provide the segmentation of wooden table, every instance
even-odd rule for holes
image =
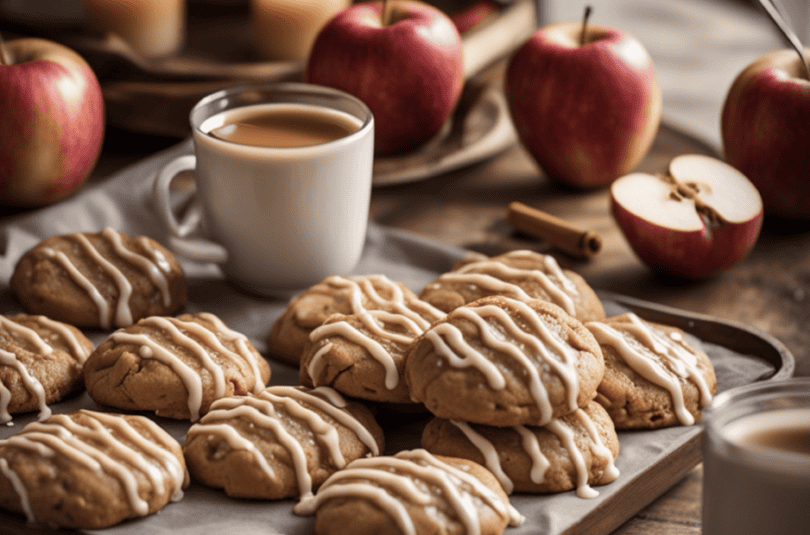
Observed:
[[[380,224],[405,229],[435,240],[488,253],[517,248],[528,248],[557,254],[547,243],[514,232],[505,220],[507,203],[517,200],[603,234],[603,251],[589,262],[558,254],[560,261],[583,275],[595,287],[752,326],[778,337],[797,358],[796,376],[810,374],[810,224],[788,224],[768,219],[756,247],[746,259],[717,278],[696,282],[684,282],[653,275],[633,254],[609,215],[607,191],[577,192],[556,186],[539,171],[529,154],[518,144],[491,160],[446,175],[403,185],[374,190],[370,218]],[[702,470],[699,465],[674,487],[617,530],[616,534],[700,534],[700,496]],[[104,150],[91,180],[100,181],[127,165],[177,142],[176,139],[141,135],[110,128],[107,134]],[[700,125],[708,110],[715,112],[729,74],[764,51],[752,46],[743,56],[737,54],[731,64],[724,64],[726,75],[700,104],[675,98],[665,91],[665,115],[679,124]],[[639,168],[650,171],[662,171],[671,156],[684,152],[716,153],[716,149],[664,123],[652,151]],[[701,137],[717,145],[716,126],[712,124]],[[566,8],[559,6],[547,16],[555,17]],[[670,69],[663,71],[661,77],[675,79]]]

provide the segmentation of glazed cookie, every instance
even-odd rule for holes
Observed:
[[[593,401],[583,408],[557,419],[542,427],[522,426],[499,428],[436,418],[426,425],[422,437],[422,446],[435,455],[451,455],[472,460],[487,467],[498,479],[507,493],[517,492],[532,493],[557,493],[576,489],[577,495],[584,498],[596,497],[598,493],[590,486],[610,483],[619,476],[614,461],[619,452],[619,441],[612,420],[601,405]]]
[[[94,350],[85,363],[84,374],[87,391],[95,402],[123,409],[154,411],[161,416],[195,421],[206,412],[213,400],[232,395],[242,395],[263,390],[270,376],[270,367],[245,336],[230,329],[215,315],[208,313],[184,314],[178,318],[162,317],[144,318],[136,324],[114,332]]]
[[[14,414],[38,410],[40,419],[46,418],[52,414],[48,405],[83,387],[82,365],[93,349],[92,343],[75,327],[40,316],[16,315],[12,316],[0,316],[0,423],[8,423]]]
[[[405,376],[413,399],[424,404],[433,414],[440,417],[501,427],[519,425],[542,425],[586,405],[593,399],[604,372],[604,362],[599,346],[591,333],[577,320],[552,303],[540,300],[528,301],[495,296],[484,298],[454,310],[443,320],[436,323],[416,340],[406,359]]]
[[[553,257],[526,250],[517,250],[490,258],[480,255],[469,255],[463,259],[449,272],[444,274],[429,284],[420,292],[419,297],[446,312],[486,296],[499,295],[525,300],[532,298],[547,300],[561,307],[569,314],[583,321],[603,319],[605,315],[601,301],[582,277],[573,271],[562,269]]]
[[[594,335],[601,346],[606,365],[605,376],[598,390],[597,400],[604,405],[618,429],[634,429],[657,428],[676,425],[690,425],[700,418],[702,409],[709,405],[716,390],[716,379],[713,367],[707,355],[689,344],[682,330],[673,327],[647,322],[630,312],[598,322],[590,322],[585,325]]]
[[[365,275],[367,276],[345,277],[333,276],[325,279],[292,299],[286,309],[274,323],[268,340],[271,351],[291,363],[298,364],[312,331],[323,324],[332,314],[363,314],[369,311],[384,311],[411,316],[419,316],[429,323],[445,315],[428,304],[420,301],[415,294],[402,284],[390,280],[382,275]]]
[[[108,228],[99,233],[76,233],[51,237],[41,242],[22,256],[15,267],[9,284],[27,312],[43,315],[78,326],[108,329],[127,326],[146,316],[174,314],[183,306],[186,300],[186,284],[182,268],[173,254],[153,240],[145,236],[131,237]]]
[[[403,535],[474,533],[481,535],[500,535],[508,525],[518,526],[524,519],[510,504],[508,498],[493,475],[482,466],[471,461],[451,457],[435,456],[422,449],[399,452],[393,456],[358,459],[333,475],[322,485],[317,494],[299,502],[292,510],[297,514],[316,514],[315,531],[316,535],[367,535],[389,533],[399,533]]]
[[[128,416],[81,410],[74,413],[55,415],[42,422],[29,423],[17,434],[0,441],[0,507],[10,511],[25,514],[29,523],[46,525],[54,528],[95,529],[111,526],[129,518],[144,516],[158,511],[171,501],[181,500],[188,477],[180,446],[172,437],[153,422],[141,416]]]
[[[405,357],[415,338],[423,333],[431,324],[425,316],[433,320],[446,316],[426,303],[417,313],[418,302],[415,297],[407,303],[414,308],[403,305],[393,310],[370,310],[350,315],[334,314],[309,334],[310,342],[305,346],[300,365],[300,383],[309,386],[330,385],[346,395],[377,402],[394,403],[412,403],[407,386],[402,378]]]
[[[216,400],[206,415],[189,429],[183,449],[190,472],[194,479],[214,488],[223,488],[228,496],[242,498],[275,499],[308,497],[333,473],[357,458],[380,454],[384,447],[383,432],[367,408],[357,402],[348,402],[336,391],[327,387],[312,389],[287,386],[272,386],[253,396],[237,396]]]

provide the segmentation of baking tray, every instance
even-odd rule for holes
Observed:
[[[601,493],[596,499],[580,499],[572,492],[546,496],[513,494],[511,501],[526,518],[524,525],[506,530],[507,535],[588,533],[602,535],[612,531],[679,480],[700,462],[699,425],[650,431],[619,433],[621,451],[616,463],[622,475],[611,484],[594,488]],[[2,227],[3,254],[0,258],[0,314],[20,311],[6,283],[15,263],[24,251],[45,236],[74,231],[97,231],[109,225],[132,234],[145,234],[165,242],[165,233],[154,226],[157,220],[151,200],[151,183],[159,166],[189,149],[185,142],[137,164],[55,206],[7,219]],[[647,319],[680,327],[708,353],[717,371],[719,392],[742,384],[790,377],[794,367],[793,355],[776,339],[755,329],[602,291],[600,295],[610,315],[630,310]],[[171,504],[155,515],[126,522],[109,529],[79,533],[127,534],[134,533],[196,534],[204,531],[226,533],[311,534],[314,518],[293,516],[291,500],[274,502],[230,499],[224,493],[191,483],[182,501]],[[247,335],[261,353],[270,359],[273,372],[270,384],[296,384],[297,370],[271,357],[265,341],[272,323],[286,306],[286,300],[268,300],[244,293],[225,282],[216,267],[183,261],[190,287],[186,312],[209,311],[217,314],[231,327]],[[466,252],[401,231],[370,224],[364,255],[355,273],[383,273],[416,291],[451,266]],[[387,451],[418,446],[418,438],[426,419],[419,415],[383,412],[380,422],[387,431]],[[0,513],[0,533],[31,535],[55,531],[28,525],[21,516]],[[84,393],[50,407],[56,414],[84,407],[103,411]],[[189,424],[150,416],[181,442]],[[5,438],[35,419],[35,413],[14,417],[13,426],[0,426],[0,438]],[[87,331],[97,345],[108,333]]]

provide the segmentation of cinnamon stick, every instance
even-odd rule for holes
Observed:
[[[602,236],[596,232],[582,229],[564,220],[542,211],[532,208],[525,204],[518,202],[513,202],[508,205],[507,222],[517,229],[545,240],[566,253],[579,257],[589,259],[598,253],[602,246]]]

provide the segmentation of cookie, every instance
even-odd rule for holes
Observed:
[[[54,415],[44,421],[28,424],[17,434],[0,441],[0,507],[13,512],[25,514],[29,523],[46,525],[53,528],[94,529],[108,527],[129,518],[144,516],[158,511],[170,502],[181,500],[188,478],[180,446],[172,437],[153,422],[141,416],[112,414],[81,410],[67,414]]]
[[[716,379],[713,367],[707,355],[689,343],[683,331],[674,327],[648,322],[631,313],[610,317],[602,322],[590,322],[585,325],[594,335],[600,344],[605,359],[606,369],[604,378],[598,389],[597,401],[604,405],[618,429],[650,429],[678,425],[690,425],[700,418],[703,409],[709,405],[716,390]]]
[[[485,535],[500,535],[508,525],[517,526],[524,520],[512,506],[499,483],[487,469],[471,461],[451,457],[435,456],[423,449],[401,451],[393,456],[358,459],[330,477],[314,496],[300,501],[292,510],[297,514],[316,514],[315,531],[316,535],[365,535],[389,533],[408,535],[466,533]]]
[[[85,363],[84,372],[86,388],[91,398],[98,403],[122,409],[155,411],[157,415],[195,421],[206,412],[213,400],[232,395],[242,395],[263,390],[270,376],[269,365],[245,336],[230,329],[215,315],[209,313],[184,314],[177,318],[159,317],[144,318],[136,324],[114,332],[93,351]]]
[[[526,301],[493,295],[453,310],[444,320],[436,323],[415,341],[406,359],[405,377],[413,399],[424,404],[430,412],[439,417],[501,427],[519,425],[544,425],[586,404],[593,399],[604,372],[604,362],[599,346],[593,336],[580,322],[552,303],[540,300]]]
[[[619,441],[612,420],[601,405],[593,401],[585,407],[555,420],[544,426],[520,426],[500,428],[437,418],[428,423],[422,434],[422,446],[435,455],[451,455],[472,460],[487,467],[498,479],[507,493],[517,492],[530,493],[556,493],[575,490],[578,496],[588,498],[599,495],[590,485],[602,485],[614,481],[619,475],[614,463],[619,451]]]
[[[527,300],[533,298],[547,300],[561,307],[569,314],[583,321],[598,320],[605,317],[603,305],[593,290],[580,275],[570,270],[562,269],[553,257],[526,250],[517,250],[489,258],[482,255],[469,255],[463,259],[449,272],[442,275],[424,287],[418,296],[443,311],[448,312],[458,307],[484,297],[498,295]]]
[[[209,412],[188,430],[183,449],[193,479],[214,488],[222,488],[229,497],[242,498],[275,499],[308,497],[332,474],[354,460],[369,455],[379,455],[384,449],[383,432],[367,408],[357,402],[348,402],[336,391],[327,387],[312,389],[287,386],[272,386],[253,396],[238,396],[220,399],[213,403]]]
[[[33,314],[41,314],[76,326],[108,329],[128,326],[146,316],[175,314],[186,302],[186,284],[182,268],[174,255],[155,241],[145,236],[132,237],[108,228],[98,233],[75,233],[47,238],[23,255],[16,265],[10,281],[11,288],[26,311]]]
[[[418,322],[423,323],[413,315],[423,318],[428,323],[445,315],[428,304],[420,301],[413,292],[399,282],[393,282],[383,275],[365,275],[352,277],[331,276],[311,287],[291,300],[285,310],[273,324],[268,341],[271,352],[289,362],[298,364],[312,331],[323,324],[332,314],[363,314],[369,311],[384,311],[408,315]]]
[[[37,315],[16,315],[12,316],[0,316],[0,423],[8,423],[12,418],[11,414],[38,411],[40,420],[46,418],[52,413],[48,405],[83,387],[82,365],[93,349],[93,344],[75,327]]]
[[[430,325],[430,321],[404,304],[397,310],[370,310],[350,315],[335,314],[311,332],[300,362],[300,383],[309,386],[330,386],[349,396],[377,402],[404,404],[412,403],[406,383],[402,378],[405,358],[415,338],[423,333]],[[437,319],[445,315],[427,305],[424,311],[436,311],[428,318]],[[415,298],[408,303],[412,306],[418,303]]]

